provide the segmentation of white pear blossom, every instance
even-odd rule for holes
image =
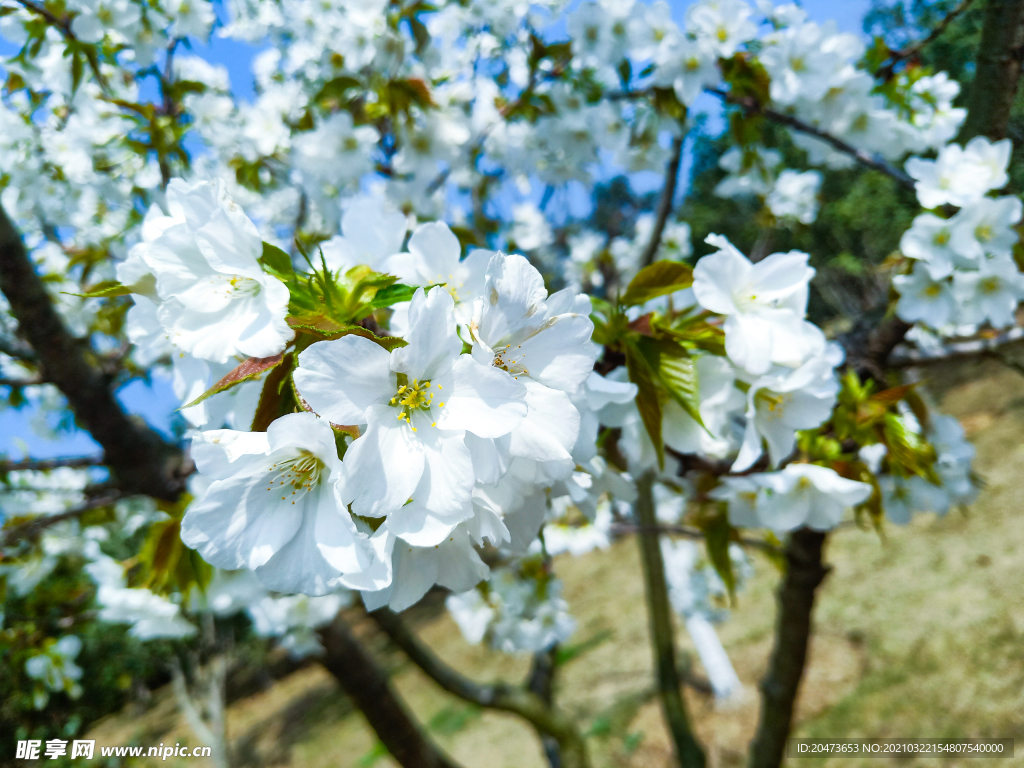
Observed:
[[[901,295],[896,307],[896,314],[906,322],[923,322],[933,328],[941,328],[951,321],[957,309],[956,301],[948,282],[934,280],[926,266],[916,263],[910,275],[899,275],[893,278],[893,287]]]
[[[869,484],[844,478],[831,469],[811,464],[788,464],[778,472],[762,473],[738,477],[724,477],[720,486],[711,492],[711,497],[728,502],[730,519],[736,525],[751,527],[764,527],[780,533],[804,527],[822,531],[833,529],[840,521],[844,510],[864,502],[870,497],[873,488]]]
[[[82,643],[76,635],[67,635],[56,641],[49,641],[43,652],[29,657],[25,663],[26,675],[40,683],[33,693],[33,702],[36,709],[42,709],[46,707],[51,692],[63,692],[73,699],[79,698],[83,692],[79,682],[84,671],[73,661],[81,651]]]
[[[589,298],[566,289],[548,297],[541,274],[522,256],[497,253],[489,261],[482,297],[476,300],[470,330],[473,342],[472,356],[483,365],[503,370],[524,385],[528,410],[526,417],[510,434],[508,441],[492,447],[499,453],[533,460],[562,462],[571,470],[571,453],[579,433],[580,417],[571,400],[591,375],[599,349],[590,339],[593,332]]]
[[[1024,276],[1019,271],[1014,260],[1007,255],[989,259],[982,259],[978,271],[959,271],[955,273],[952,293],[958,303],[958,320],[965,324],[980,324],[987,321],[996,329],[1014,325],[1017,305],[1024,296]]]
[[[824,337],[817,328],[804,320],[808,295],[808,284],[815,271],[807,265],[808,255],[797,251],[773,254],[754,265],[725,238],[719,235],[709,235],[706,241],[720,249],[699,260],[694,270],[693,292],[701,307],[725,316],[726,350],[732,362],[754,375],[765,373],[773,363],[795,366],[824,346]]]
[[[976,264],[983,255],[996,256],[1010,256],[1018,237],[1013,225],[1020,221],[1024,205],[1018,197],[1005,196],[996,199],[982,198],[963,208],[956,216],[951,231],[951,247],[965,262]]]
[[[817,195],[822,181],[822,175],[816,171],[799,172],[788,168],[780,174],[766,200],[766,205],[777,218],[791,218],[803,224],[812,224],[817,217],[818,207]]]
[[[168,215],[150,214],[143,228],[143,241],[132,249],[130,260],[143,263],[155,277],[155,290],[161,301],[156,312],[173,345],[202,359],[223,363],[233,356],[269,357],[281,351],[294,334],[285,321],[289,296],[285,284],[263,272],[257,260],[262,255],[262,241],[254,224],[228,196],[223,183],[199,182],[193,185],[174,179],[167,189]]]
[[[353,519],[344,505],[345,481],[331,426],[310,413],[293,413],[275,420],[266,433],[213,430],[195,436],[191,453],[199,471],[214,482],[190,505],[182,522],[182,540],[218,568],[253,570],[265,586],[276,591],[323,595],[339,584],[355,588],[379,588],[390,580],[386,559],[381,558],[382,536],[371,542],[369,528]]]
[[[949,144],[940,151],[937,160],[926,160],[912,156],[905,164],[906,172],[916,180],[915,187],[922,207],[933,208],[946,204],[962,207],[976,201],[997,183],[1005,184],[1005,172],[997,170],[996,164],[1002,156],[1001,151],[994,153],[984,146],[988,140],[982,138],[969,152],[957,144]]]
[[[738,48],[756,35],[757,27],[751,18],[753,10],[745,0],[702,0],[691,5],[687,12],[687,29],[695,35],[698,39],[707,43],[718,57],[729,58],[735,54]]]
[[[408,226],[406,216],[388,205],[384,200],[371,197],[361,197],[350,203],[341,220],[342,235],[336,235],[320,245],[320,250],[329,269],[344,272],[358,265],[365,265],[376,271],[385,271],[384,262],[391,256],[399,252],[404,241]]]
[[[349,446],[345,459],[348,480],[341,500],[361,516],[386,517],[385,528],[413,544],[429,547],[444,541],[457,523],[471,516],[470,497],[475,478],[466,433],[487,439],[504,436],[517,427],[527,414],[525,387],[504,371],[480,364],[469,355],[461,355],[462,343],[456,331],[452,296],[439,287],[426,294],[419,288],[409,308],[410,330],[406,336],[407,345],[389,352],[366,338],[352,335],[313,345],[299,355],[299,367],[293,376],[298,392],[314,411],[335,424],[363,427],[362,435]]]
[[[797,370],[785,370],[760,377],[750,385],[747,395],[746,427],[741,448],[732,468],[734,472],[746,470],[762,455],[762,438],[767,445],[771,466],[776,465],[791,453],[795,445],[797,430],[817,427],[830,416],[839,388],[839,383],[833,369],[837,361],[829,355],[811,359]]]
[[[900,243],[900,249],[905,256],[923,262],[931,278],[937,281],[947,277],[952,273],[958,255],[952,246],[953,228],[958,218],[944,219],[929,213],[919,214],[914,220],[912,227],[903,234]]]

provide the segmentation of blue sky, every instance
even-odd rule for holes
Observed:
[[[98,453],[99,447],[85,432],[75,429],[62,433],[57,440],[42,439],[35,434],[31,425],[31,408],[0,410],[0,455],[18,459],[28,451],[33,457],[40,458]],[[137,380],[125,385],[117,394],[126,409],[141,416],[152,425],[165,433],[169,430],[176,403],[168,380],[158,379],[150,384]],[[211,62],[225,66],[229,73],[233,91],[239,98],[249,100],[254,96],[249,64],[261,48],[236,41],[215,38],[207,45],[195,45],[194,52]],[[870,0],[806,0],[802,3],[811,19],[820,22],[835,20],[838,30],[861,33],[861,18],[870,7]],[[671,3],[674,18],[681,22],[690,1],[676,0]],[[17,47],[0,37],[0,55],[11,55],[17,51]],[[716,108],[709,96],[708,109]],[[223,11],[218,2],[218,13]]]

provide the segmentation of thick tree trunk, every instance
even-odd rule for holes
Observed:
[[[795,703],[806,662],[811,630],[811,617],[817,589],[829,572],[822,562],[822,551],[827,534],[807,529],[801,529],[793,533],[786,548],[787,571],[779,589],[775,640],[768,671],[761,684],[762,701],[758,728],[750,747],[749,768],[777,768],[781,765],[786,744],[790,731]]]
[[[968,116],[961,130],[960,141],[966,141],[980,134],[994,141],[1006,138],[1010,114],[1014,101],[1020,76],[1024,49],[1024,0],[988,0],[976,62],[975,76],[970,95]]]
[[[340,683],[347,694],[361,711],[391,756],[404,768],[458,768],[457,764],[444,755],[421,731],[392,688],[385,673],[365,647],[353,634],[347,622],[339,615],[330,625],[319,632],[326,653],[322,663]]]
[[[172,501],[176,500],[185,487],[185,479],[192,469],[180,448],[166,441],[140,419],[125,413],[114,396],[110,378],[87,360],[88,342],[73,337],[63,324],[25,248],[19,233],[4,211],[0,208],[0,289],[6,297],[19,324],[19,332],[32,346],[44,380],[57,386],[67,399],[78,421],[104,449],[104,463],[108,465],[118,488],[129,493],[143,494]]]

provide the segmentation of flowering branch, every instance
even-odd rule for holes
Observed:
[[[891,366],[908,367],[956,359],[977,357],[996,354],[1002,346],[1024,338],[1024,328],[1018,326],[990,338],[982,338],[943,345],[938,351],[930,352],[925,350],[896,348],[889,362]]]
[[[112,391],[110,378],[90,363],[85,354],[86,342],[72,336],[65,327],[29,257],[19,234],[5,212],[0,207],[0,289],[6,297],[22,332],[38,354],[42,379],[56,385],[64,395],[81,423],[104,449],[104,462],[110,467],[119,487],[128,494],[143,494],[170,500],[176,499],[184,489],[185,479],[192,469],[181,448],[168,442],[144,423],[125,414]]]
[[[761,683],[761,707],[757,731],[751,744],[749,768],[778,768],[782,762],[785,745],[790,732],[793,711],[806,660],[811,630],[811,618],[816,590],[830,570],[822,562],[822,551],[827,534],[803,528],[794,532],[786,548],[787,571],[778,592],[778,610],[774,645],[768,671]]]
[[[104,459],[100,456],[85,456],[81,457],[72,457],[48,459],[28,459],[17,461],[0,462],[0,473],[27,470],[46,471],[62,467],[79,468],[102,465]]]
[[[61,32],[66,39],[75,43],[79,42],[71,28],[70,23],[57,17],[45,8],[27,0],[16,0],[27,10],[38,15]],[[110,95],[109,87],[102,73],[94,50],[83,46],[83,50],[91,70],[101,89],[105,94]]]
[[[673,202],[677,186],[681,162],[683,142],[683,135],[673,136],[671,155],[666,167],[665,182],[661,197],[659,202],[655,224],[649,241],[640,259],[641,268],[650,265],[655,259],[668,218],[673,206]]]
[[[75,518],[89,511],[110,505],[119,500],[131,495],[115,490],[111,490],[103,494],[91,499],[79,506],[61,513],[40,516],[29,521],[0,532],[0,548],[6,547],[19,541],[33,538],[46,529],[61,522]]]
[[[441,752],[421,731],[389,683],[387,676],[363,645],[354,635],[345,619],[339,614],[331,624],[318,631],[325,650],[324,665],[338,680],[348,695],[360,709],[391,756],[404,768],[460,768],[457,764]]]
[[[444,689],[458,697],[485,708],[501,710],[515,714],[530,722],[541,734],[547,734],[556,740],[561,751],[561,767],[566,768],[587,768],[590,764],[585,742],[573,721],[563,712],[545,699],[543,695],[533,690],[503,683],[480,684],[465,677],[439,659],[410,631],[396,614],[386,608],[370,614],[385,632],[419,668]]]
[[[759,114],[772,121],[817,138],[829,144],[835,149],[852,157],[864,166],[881,172],[891,177],[908,189],[914,189],[914,181],[907,174],[866,151],[858,149],[843,140],[792,116],[761,105],[757,100],[751,97],[740,97],[719,88],[706,88],[705,91],[719,97],[725,102],[739,107],[749,114]]]
[[[653,494],[654,470],[644,473],[637,482],[638,499],[634,507],[641,529],[639,537],[644,575],[652,644],[655,660],[658,688],[664,715],[673,739],[677,758],[682,768],[704,768],[705,756],[691,729],[680,687],[680,682],[664,565],[657,526]]]
[[[886,80],[890,79],[894,72],[894,67],[901,61],[915,57],[923,49],[944,33],[951,23],[972,5],[975,0],[963,0],[950,11],[931,31],[926,37],[900,50],[892,52],[889,59],[877,72],[877,77]]]

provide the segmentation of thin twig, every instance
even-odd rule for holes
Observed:
[[[817,138],[827,143],[837,150],[852,157],[864,166],[884,173],[909,189],[914,189],[914,180],[905,173],[876,156],[855,147],[839,138],[797,118],[764,106],[751,97],[740,97],[718,88],[705,88],[706,92],[717,96],[727,103],[740,107],[749,114],[759,114],[772,121]]]
[[[610,529],[613,533],[626,535],[644,533],[650,531],[660,534],[672,534],[695,540],[704,540],[706,537],[703,531],[695,527],[680,525],[659,524],[652,527],[627,524],[613,524]],[[783,549],[763,540],[747,537],[740,537],[734,541],[742,546],[758,550],[770,555],[779,556],[783,554]]]
[[[0,378],[0,387],[7,387],[18,388],[42,384],[43,380],[39,377],[34,377],[25,379],[11,378]]]
[[[892,52],[889,59],[876,73],[876,77],[887,81],[892,77],[895,65],[904,60],[915,57],[923,49],[944,33],[951,23],[972,4],[975,0],[963,0],[938,23],[926,37],[901,50]]]
[[[33,538],[46,529],[61,522],[76,518],[89,511],[110,505],[131,495],[115,490],[89,500],[79,506],[61,513],[41,516],[5,530],[0,530],[0,549],[21,540]]]
[[[664,187],[658,205],[656,221],[649,241],[641,257],[640,263],[641,269],[652,264],[659,248],[666,223],[671,212],[678,181],[684,136],[678,135],[673,137],[671,155],[666,167]]]

